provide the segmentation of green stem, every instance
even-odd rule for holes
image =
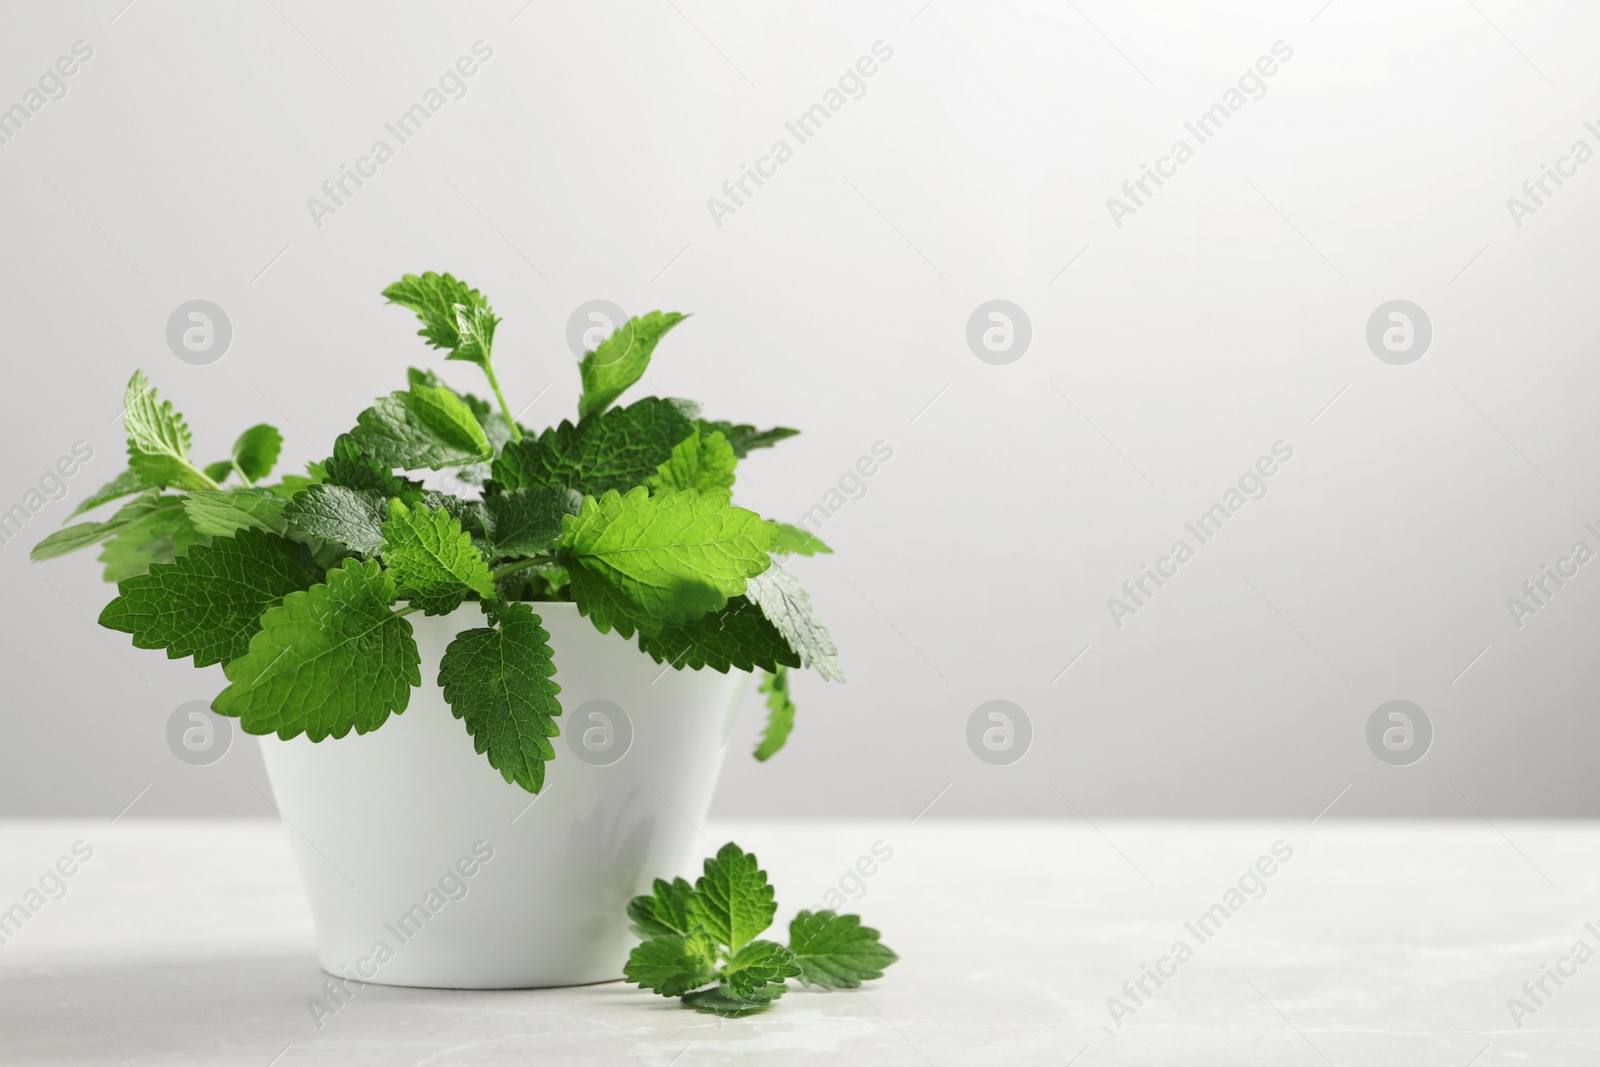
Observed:
[[[486,360],[481,366],[498,401],[503,415],[509,427],[512,441],[516,442],[522,440],[522,433],[512,414],[490,363]]]
[[[200,469],[181,457],[175,457],[194,475],[203,483],[205,488],[216,491],[221,491],[221,485],[207,475]],[[240,473],[242,478],[244,474]]]
[[[507,576],[532,567],[556,562],[556,557],[552,555],[539,555],[507,564],[492,571],[490,576],[497,582]]]
[[[230,460],[230,465],[241,481],[247,487],[254,487],[253,481],[249,478],[238,464],[236,460]]]

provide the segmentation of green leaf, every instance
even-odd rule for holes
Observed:
[[[378,492],[370,489],[360,490],[334,484],[311,484],[284,505],[282,516],[291,528],[305,535],[337,543],[368,557],[378,554],[383,544],[382,525],[387,516],[387,500]]]
[[[653,634],[639,633],[639,648],[660,663],[669,663],[673,668],[695,670],[709,667],[725,674],[729,669],[774,671],[786,666],[800,666],[800,657],[754,603],[744,596],[730,598],[725,610],[708,613],[675,626],[666,626]]]
[[[688,917],[688,902],[694,888],[679,876],[669,883],[659,877],[654,881],[652,894],[636,896],[628,904],[627,913],[632,921],[631,930],[643,939],[666,935],[687,935],[693,926]]]
[[[245,656],[227,663],[224,670],[231,683],[212,703],[217,713],[240,718],[243,730],[254,735],[275,732],[284,740],[303,733],[312,741],[370,732],[407,707],[411,687],[420,685],[419,656],[410,624],[390,607],[396,596],[395,583],[377,562],[351,559],[327,575],[327,582],[287,596],[281,604],[267,610]]]
[[[481,293],[450,275],[428,272],[421,275],[407,274],[384,290],[382,295],[392,302],[408,308],[415,312],[423,327],[418,332],[433,348],[452,350],[446,358],[467,360],[482,365],[488,363],[489,351],[476,343],[476,337],[463,338],[457,311],[458,306],[466,310],[469,320],[481,331],[479,314],[487,315],[489,338],[492,342],[493,326],[498,322]]]
[[[801,971],[792,952],[781,944],[767,940],[754,940],[733,953],[723,970],[723,980],[732,995],[742,998],[761,993],[772,983],[782,983],[785,978],[799,975]]]
[[[788,673],[784,667],[778,667],[775,671],[765,674],[759,686],[761,692],[765,694],[768,711],[768,720],[760,741],[754,752],[754,758],[763,762],[781,750],[793,728],[796,710],[790,694]]]
[[[731,506],[720,495],[704,496],[693,491],[666,491],[652,497],[642,485],[623,496],[611,491],[599,500],[586,497],[578,516],[565,518],[561,560],[569,569],[574,597],[580,609],[603,633],[615,628],[625,637],[632,637],[636,628],[650,633],[724,607],[730,597],[744,593],[746,581],[771,565],[767,553],[777,536],[777,528],[749,511]]]
[[[625,980],[667,997],[678,996],[716,980],[715,963],[715,947],[704,930],[696,929],[687,935],[669,934],[652,938],[635,947],[628,957],[624,972]]]
[[[827,910],[814,913],[804,909],[796,915],[790,924],[790,948],[797,964],[802,982],[827,989],[855,989],[864,981],[880,978],[885,968],[898,960],[898,956],[887,946],[880,943],[878,930],[861,925],[861,920],[856,915],[839,915]]]
[[[412,509],[396,498],[389,502],[389,519],[382,525],[384,563],[393,576],[400,596],[430,615],[446,614],[459,606],[470,592],[491,600],[495,595],[494,585],[485,559],[459,521],[442,509],[432,509],[420,504]]]
[[[449,389],[418,384],[406,392],[396,392],[380,399],[358,416],[358,424],[351,434],[359,448],[384,468],[422,469],[440,469],[490,459],[491,453],[485,433],[468,407]]]
[[[145,649],[166,649],[169,658],[193,657],[196,668],[236,659],[248,653],[251,637],[258,631],[262,613],[290,593],[309,589],[323,577],[305,547],[256,530],[244,529],[235,538],[218,537],[207,545],[197,545],[171,563],[154,563],[147,574],[126,579],[119,585],[120,595],[108,604],[98,619],[103,627],[131,634],[134,647]]]
[[[245,431],[235,442],[232,452],[232,462],[250,482],[259,481],[267,476],[275,466],[281,450],[283,439],[279,431],[269,424],[258,424]]]
[[[674,446],[671,456],[646,483],[653,489],[694,489],[703,492],[731,492],[735,479],[736,456],[721,433],[704,434],[694,433]]]
[[[104,504],[151,487],[132,468],[123,471],[78,504],[66,521]]]
[[[226,481],[234,472],[233,461],[225,460],[211,463],[202,468],[202,472],[208,478],[220,485]]]
[[[142,370],[135,372],[128,384],[124,398],[124,427],[127,434],[130,468],[148,484],[189,489],[215,489],[214,483],[188,461],[190,433],[182,415],[175,411],[170,402],[161,400]]]
[[[464,721],[476,747],[505,778],[534,794],[544,785],[545,764],[556,756],[549,739],[560,734],[555,719],[561,712],[548,633],[541,628],[541,619],[524,603],[509,603],[498,610],[498,627],[470,629],[456,635],[441,659],[438,681],[455,717]]]
[[[777,427],[762,431],[749,424],[735,424],[724,421],[700,420],[699,425],[702,433],[721,432],[738,458],[744,460],[750,451],[759,448],[771,447],[781,440],[797,435],[800,431],[791,428]]]
[[[151,564],[172,562],[189,548],[206,540],[206,536],[196,531],[188,516],[183,495],[154,497],[149,507],[141,508],[132,520],[121,527],[105,544],[98,558],[104,565],[103,577],[106,582],[116,583],[147,572]],[[136,499],[123,507],[111,521],[116,522],[126,510],[141,502]]]
[[[764,1010],[787,991],[787,984],[777,982],[743,996],[736,995],[725,985],[689,993],[682,998],[684,1004],[702,1012],[727,1017],[737,1017],[753,1014]]]
[[[563,485],[589,496],[600,496],[609,491],[625,492],[646,482],[672,455],[674,446],[694,433],[693,424],[670,402],[651,396],[577,425],[565,421],[536,437],[528,436],[505,447],[492,466],[496,483],[507,490],[525,486]]]
[[[359,490],[375,491],[385,498],[399,497],[409,504],[420,498],[422,487],[420,482],[396,476],[390,468],[362,450],[361,446],[352,434],[341,434],[336,440],[333,453],[322,465],[324,483]]]
[[[499,320],[486,305],[468,306],[459,304],[454,308],[460,345],[445,358],[468,361],[487,368],[491,360],[495,328]]]
[[[720,849],[716,857],[704,861],[704,874],[697,882],[688,906],[690,919],[704,927],[716,941],[735,954],[771,925],[776,909],[774,891],[754,856],[730,841]]]
[[[809,557],[819,554],[832,554],[833,550],[813,534],[800,527],[779,523],[780,535],[772,551],[776,555],[797,555]]]
[[[150,514],[160,506],[157,502],[161,499],[159,489],[152,488],[142,492],[138,498],[124,505],[108,520],[83,522],[51,533],[34,546],[29,557],[35,561],[52,559],[105,540]],[[176,502],[181,507],[182,497],[173,496],[165,499]]]
[[[756,603],[799,655],[804,665],[813,668],[825,679],[842,683],[845,679],[837,657],[837,650],[827,628],[813,615],[809,595],[796,579],[782,567],[775,565],[749,582],[747,596]]]
[[[190,492],[185,501],[185,508],[194,527],[200,534],[208,536],[230,536],[241,529],[254,529],[279,535],[286,533],[287,523],[283,516],[285,501],[263,490],[236,489],[227,491],[195,490]]]
[[[489,515],[494,557],[499,558],[532,555],[548,551],[562,533],[562,516],[579,514],[581,497],[562,486],[535,486],[522,488],[489,496],[483,503]]]
[[[579,365],[583,388],[579,403],[580,419],[587,419],[602,412],[623,392],[640,378],[648,367],[654,348],[667,332],[688,316],[682,314],[655,311],[644,316],[630,319],[594,350],[585,354]]]

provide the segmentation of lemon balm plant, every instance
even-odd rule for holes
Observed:
[[[406,275],[382,294],[417,315],[427,344],[483,370],[493,401],[453,390],[431,371],[410,369],[406,388],[377,399],[307,472],[270,479],[283,441],[276,428],[261,424],[242,433],[228,458],[204,465],[191,457],[188,424],[139,372],[124,397],[129,468],[80,504],[73,517],[123,499],[109,518],[70,525],[39,542],[31,556],[44,560],[95,544],[118,594],[100,614],[101,625],[130,634],[136,646],[223,667],[228,683],[212,704],[249,733],[319,741],[375,731],[404,710],[423,677],[410,617],[447,615],[474,601],[482,616],[451,639],[438,664],[437,684],[477,750],[510,783],[540,793],[562,713],[560,668],[540,616],[541,605],[568,601],[602,633],[620,633],[666,669],[761,672],[770,717],[755,755],[767,759],[782,746],[794,722],[787,669],[809,667],[829,679],[843,681],[830,633],[812,614],[809,596],[778,559],[831,551],[809,532],[764,518],[731,502],[738,461],[797,432],[705,419],[691,401],[647,397],[619,407],[618,398],[643,375],[658,344],[686,316],[658,311],[629,321],[582,359],[578,419],[536,432],[518,424],[503,395],[492,364],[498,319],[484,295],[448,274]],[[452,472],[460,493],[424,487],[420,472]]]

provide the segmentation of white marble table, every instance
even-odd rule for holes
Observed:
[[[724,1022],[619,983],[562,990],[464,993],[365,987],[319,1027],[308,1005],[325,980],[313,962],[311,925],[282,830],[275,823],[124,821],[0,823],[0,910],[15,904],[79,840],[94,852],[0,948],[0,1064],[323,1064],[634,1064],[785,1063],[948,1064],[1391,1064],[1409,1067],[1600,1064],[1600,957],[1580,964],[1569,954],[1579,939],[1600,951],[1600,824],[1582,823],[1113,822],[720,822],[706,829],[718,843],[731,837],[757,853],[779,888],[780,922],[842,880],[861,898],[854,906],[903,959],[860,993],[794,991],[764,1016]],[[858,885],[846,874],[879,841],[894,854]],[[1574,972],[1534,1002],[1523,989],[1548,967]],[[1259,863],[1271,876],[1246,879],[1243,894],[1227,894]],[[1521,997],[1532,1013],[1513,1021],[1509,997]],[[1107,1000],[1116,995],[1131,1012],[1114,1021]],[[1180,962],[1171,952],[1180,940],[1193,952]],[[1158,989],[1144,964],[1168,973]]]

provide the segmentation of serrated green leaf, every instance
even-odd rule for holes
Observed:
[[[551,649],[540,619],[526,603],[509,603],[498,610],[498,627],[469,629],[456,635],[441,659],[438,682],[456,718],[463,720],[479,754],[484,754],[505,779],[536,795],[544,784],[545,764],[556,755],[549,739],[560,734],[554,718],[561,713]]]
[[[207,536],[196,531],[188,516],[183,495],[155,497],[149,507],[140,509],[138,514],[106,541],[98,558],[104,566],[103,579],[114,584],[146,572],[152,564],[172,562],[192,546],[206,542]],[[135,500],[123,507],[130,508],[140,501]],[[124,513],[120,509],[113,521]]]
[[[759,868],[756,857],[730,841],[720,849],[716,857],[704,860],[704,874],[697,881],[688,905],[690,919],[703,926],[715,940],[735,954],[770,926],[776,910],[773,887],[768,883],[766,872]]]
[[[688,901],[694,889],[684,878],[677,877],[671,883],[659,878],[654,880],[652,894],[633,897],[627,907],[627,913],[632,921],[631,930],[643,939],[666,935],[688,935],[693,925],[688,918]]]
[[[625,408],[612,409],[577,426],[565,421],[535,437],[529,436],[507,445],[492,464],[497,485],[509,491],[524,486],[563,485],[585,495],[598,497],[609,491],[625,492],[644,483],[671,457],[675,444],[694,433],[693,424],[670,402],[652,397],[639,400]]]
[[[305,547],[257,530],[244,529],[235,537],[221,537],[194,547],[173,562],[152,564],[148,573],[121,581],[119,595],[106,606],[98,620],[103,627],[131,634],[133,646],[144,649],[166,649],[170,659],[192,656],[196,667],[234,660],[248,653],[251,637],[259,630],[261,613],[290,593],[311,588],[323,577]]]
[[[762,431],[750,424],[735,424],[725,421],[699,420],[699,426],[703,433],[719,432],[723,434],[738,459],[744,459],[753,449],[771,447],[781,440],[797,435],[801,431],[785,427],[777,427]]]
[[[796,915],[790,924],[790,945],[802,982],[827,989],[855,989],[864,981],[880,978],[885,968],[898,960],[898,956],[887,946],[880,943],[878,930],[863,926],[857,915],[842,915],[826,910],[814,913],[804,909]]]
[[[715,948],[703,930],[696,930],[687,935],[669,934],[652,938],[635,947],[630,954],[624,969],[625,980],[667,997],[679,996],[716,980],[715,966]]]
[[[188,461],[190,433],[183,417],[169,402],[161,400],[142,370],[135,372],[128,384],[124,398],[124,426],[128,439],[129,465],[147,484],[190,489],[215,489],[214,483]]]
[[[254,529],[282,536],[288,528],[283,513],[286,502],[263,490],[236,489],[223,491],[195,490],[190,492],[185,501],[185,508],[192,524],[200,534],[208,536],[230,536],[241,529]]]
[[[821,554],[832,554],[833,550],[813,534],[800,527],[779,523],[780,535],[772,551],[774,555],[797,555],[809,557]]]
[[[30,552],[30,558],[35,561],[52,559],[108,539],[158,508],[157,501],[161,499],[159,488],[143,490],[138,498],[123,505],[109,520],[79,523],[51,533],[36,544]],[[174,496],[166,499],[181,507],[182,497]]]
[[[756,605],[743,596],[732,597],[724,610],[708,613],[675,626],[665,626],[653,634],[639,633],[639,648],[660,663],[666,663],[677,669],[695,670],[709,668],[724,673],[730,669],[774,671],[785,666],[800,666],[800,657]]]
[[[581,506],[581,496],[562,486],[532,486],[496,494],[487,498],[483,503],[489,514],[493,553],[496,558],[532,555],[548,551],[561,534],[563,515],[577,515]]]
[[[475,321],[480,313],[487,315],[489,336],[492,341],[493,324],[499,323],[482,294],[447,273],[427,272],[421,275],[407,274],[384,290],[382,295],[392,302],[408,308],[415,312],[423,327],[417,332],[434,348],[452,350],[446,358],[467,360],[481,365],[487,363],[490,353],[476,344],[472,338],[463,339],[457,307],[465,308],[470,321]]]
[[[732,954],[722,972],[724,982],[735,997],[744,998],[761,993],[771,984],[782,983],[785,978],[797,976],[802,972],[789,948],[770,940],[753,940]]]
[[[444,510],[458,521],[462,527],[472,538],[475,545],[488,557],[489,551],[489,533],[492,521],[485,503],[479,500],[467,500],[449,493],[433,490],[423,490],[419,502],[427,507]]]
[[[388,518],[383,525],[383,562],[394,578],[399,595],[431,616],[452,612],[471,592],[489,600],[495,596],[494,584],[485,559],[459,521],[442,509],[433,509],[420,504],[411,509],[398,499],[390,500]]]
[[[645,316],[632,318],[581,360],[579,366],[583,389],[579,402],[580,419],[587,419],[602,412],[645,373],[655,347],[667,332],[687,317],[683,314],[654,311]]]
[[[282,515],[291,528],[307,536],[337,543],[365,556],[375,556],[383,545],[382,523],[387,519],[387,501],[375,490],[359,490],[340,485],[319,483],[308,486],[285,504]]]
[[[625,637],[632,637],[636,629],[652,633],[724,607],[730,597],[743,594],[747,580],[771,565],[767,553],[777,536],[776,527],[749,511],[731,506],[720,495],[705,496],[691,490],[663,492],[653,496],[641,485],[624,496],[609,491],[602,499],[586,498],[578,515],[564,519],[561,560],[568,567],[574,598],[582,612],[604,633],[614,628]]]
[[[420,685],[420,659],[408,620],[390,609],[396,597],[395,583],[376,561],[350,560],[328,573],[326,582],[287,596],[281,604],[267,610],[245,656],[224,665],[231,684],[213,701],[213,711],[241,719],[242,729],[251,734],[275,733],[284,740],[303,733],[312,741],[370,732],[407,707],[411,688]]]
[[[764,762],[783,748],[793,728],[796,710],[790,694],[788,673],[784,667],[780,667],[762,677],[759,688],[766,696],[768,719],[760,741],[753,754],[756,759]]]
[[[275,466],[280,453],[283,441],[281,433],[269,424],[259,424],[246,430],[236,441],[232,450],[232,462],[250,482],[256,482],[266,477]]]
[[[361,446],[352,434],[342,434],[336,439],[333,453],[322,465],[324,483],[359,490],[370,490],[378,493],[385,498],[398,497],[410,504],[419,500],[423,483],[395,475],[390,468],[362,450]]]
[[[448,355],[447,359],[468,361],[487,368],[491,360],[495,328],[500,320],[489,309],[486,304],[470,306],[458,303],[453,309],[456,317],[459,346]]]
[[[651,489],[694,489],[705,493],[718,492],[730,493],[735,480],[736,456],[721,433],[704,434],[694,433],[674,446],[671,457],[661,465],[646,483]]]
[[[469,408],[448,389],[417,384],[405,392],[394,392],[361,413],[351,436],[362,451],[385,468],[422,469],[440,469],[487,460],[492,454],[483,430]]]
[[[757,1013],[764,1010],[788,990],[787,984],[777,982],[742,996],[736,995],[725,984],[685,994],[682,998],[684,1004],[699,1011],[724,1017],[739,1017]]]
[[[152,487],[146,484],[136,471],[129,469],[122,472],[79,503],[65,521],[112,501]]]
[[[804,666],[813,668],[825,679],[842,683],[845,679],[837,657],[837,650],[827,629],[813,614],[809,595],[796,579],[780,566],[775,565],[750,581],[746,595],[756,603],[799,655]]]

